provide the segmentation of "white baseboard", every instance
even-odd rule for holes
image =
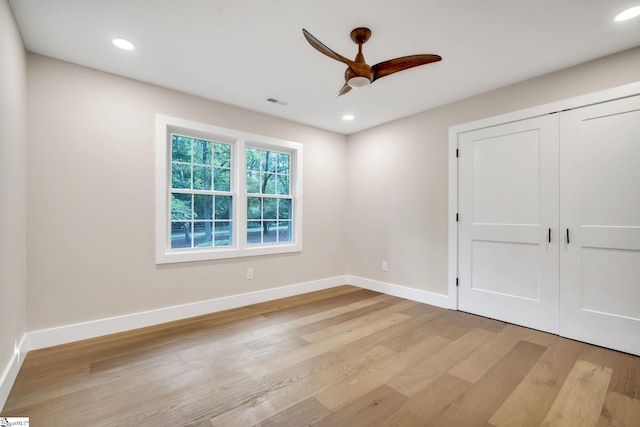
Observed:
[[[346,276],[336,277],[247,293],[143,312],[69,325],[27,333],[27,346],[29,351],[96,337],[155,325],[249,305],[277,299],[330,288],[347,284]]]
[[[27,352],[26,345],[26,334],[23,336],[8,364],[0,378],[0,412],[3,409],[12,387],[16,379]]]
[[[444,308],[452,309],[456,309],[455,300],[447,295],[439,294],[403,286],[397,285],[349,275],[347,278],[347,283],[359,287],[419,302]]]

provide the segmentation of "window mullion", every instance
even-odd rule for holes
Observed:
[[[247,204],[248,202],[246,190],[246,177],[247,173],[246,162],[246,142],[244,138],[239,138],[235,145],[236,149],[235,162],[235,183],[236,205],[234,213],[235,233],[235,241],[239,250],[244,250],[247,245],[246,236],[247,238]]]

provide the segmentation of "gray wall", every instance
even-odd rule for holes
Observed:
[[[26,90],[26,53],[12,13],[6,0],[0,0],[0,200],[0,376],[11,361],[18,344],[25,331],[26,247]]]
[[[639,81],[640,77],[640,47],[577,66],[479,95],[408,117],[350,136],[348,145],[349,217],[349,274],[447,295],[448,205],[448,127],[455,125]],[[389,271],[384,274],[381,270],[382,260],[388,261]]]

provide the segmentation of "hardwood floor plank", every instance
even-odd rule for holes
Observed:
[[[401,301],[403,302],[386,307],[375,312],[346,321],[308,334],[302,335],[302,338],[311,343],[315,343],[320,342],[359,327],[365,326],[381,317],[392,314],[399,313],[408,308],[419,304],[411,301]],[[410,316],[404,314],[407,318]]]
[[[508,427],[512,426],[531,427],[538,427],[551,407],[559,392],[561,387],[579,356],[586,346],[578,342],[556,337],[556,339],[544,353],[516,388],[488,421],[496,427]]]
[[[240,322],[247,321],[252,322],[259,319],[263,321],[267,319],[266,317],[259,314],[247,307],[243,307],[230,310],[226,310],[215,314],[202,316],[200,323],[205,327],[220,327],[231,323],[236,325]]]
[[[243,404],[212,418],[213,426],[242,426],[253,425],[263,421],[303,400],[311,397],[341,380],[343,376],[359,371],[377,359],[389,355],[391,351],[383,347],[379,346],[372,349],[366,353],[329,367],[328,369],[314,372],[310,375],[302,378],[295,376],[279,381],[272,387],[257,398],[249,400]],[[281,374],[287,374],[283,370]]]
[[[344,285],[332,288],[274,300],[249,305],[242,308],[251,310],[256,313],[265,315],[274,312],[282,312],[296,306],[312,304],[316,302],[322,303],[337,297],[342,296],[346,298],[342,300],[346,305],[347,297],[351,303],[352,294],[357,292],[359,299],[363,299],[380,294],[350,285]]]
[[[618,357],[618,352],[613,352],[607,349],[598,346],[592,345],[587,344],[583,352],[580,357],[581,360],[589,362],[593,364],[614,369],[616,364],[616,361]]]
[[[429,305],[425,304],[418,304],[411,307],[401,312],[413,317],[418,316],[430,317],[433,318],[450,310],[443,308]]]
[[[450,374],[471,383],[475,383],[477,381],[521,340],[526,340],[528,330],[522,328],[509,325],[487,340],[473,352],[466,357],[449,370]]]
[[[397,352],[402,352],[416,343],[433,335],[435,330],[431,321],[437,317],[441,316],[447,311],[443,310],[438,311],[428,312],[413,317],[412,321],[407,323],[404,332],[396,334],[385,341],[384,345],[389,348]]]
[[[575,364],[541,426],[551,426],[576,427],[595,426],[599,420],[612,373],[612,369],[579,359]]]
[[[623,394],[635,399],[640,399],[640,359],[639,357],[624,353],[617,353],[616,356],[613,368],[613,372],[610,385],[610,390],[618,393]]]
[[[341,381],[315,395],[316,399],[326,407],[334,411],[382,385],[390,379],[407,369],[407,367],[413,365],[435,353],[450,343],[447,339],[434,335],[420,342],[401,353],[391,352],[386,357],[382,357],[359,371],[344,377]]]
[[[120,356],[89,363],[90,370],[90,374],[96,374],[101,372],[118,370],[119,368],[129,370],[133,368],[174,362],[182,360],[178,353],[174,352],[167,353],[163,352],[156,354],[153,352],[143,351],[141,352],[127,353],[126,355]]]
[[[378,421],[387,417],[387,415],[397,410],[407,399],[407,397],[385,385],[383,385],[363,395],[356,400],[334,412],[329,416],[323,419],[314,426],[319,427],[352,426],[372,426]]]
[[[344,322],[347,322],[351,320],[377,312],[393,305],[392,303],[385,301],[386,302],[381,302],[334,316],[292,329],[291,332],[296,334],[301,337],[305,335],[314,333],[323,329],[329,328]]]
[[[340,307],[299,318],[295,318],[262,328],[257,328],[230,335],[226,337],[217,339],[210,344],[206,344],[200,348],[198,347],[192,347],[184,352],[180,352],[181,356],[189,357],[189,354],[207,351],[206,347],[213,346],[216,351],[223,348],[249,342],[263,338],[266,336],[277,335],[305,325],[309,324],[377,303],[386,299],[386,295],[380,295],[370,298]]]
[[[214,366],[200,364],[191,364],[187,366],[177,364],[174,371],[169,364],[156,372],[156,376],[136,376],[131,379],[125,376],[109,383],[81,390],[49,400],[35,406],[18,409],[19,413],[27,413],[33,425],[111,426],[116,425],[147,426],[158,425],[156,421],[146,419],[152,414],[165,412],[173,408],[179,407],[181,401],[187,401],[198,392],[214,395],[220,400],[245,395],[250,389],[259,385],[241,372],[220,373],[216,375]],[[225,390],[225,395],[220,394],[215,390]],[[229,388],[236,387],[235,393]]]
[[[460,398],[469,388],[472,384],[458,378],[445,373],[428,385],[414,394],[406,403],[397,410],[375,424],[376,427],[405,427],[428,426],[430,422],[454,402]]]
[[[481,427],[487,423],[492,415],[500,406],[521,381],[544,352],[546,347],[524,341],[520,341],[495,366],[465,392],[455,403],[449,407],[428,424],[435,427],[439,426],[448,427],[452,426]]]
[[[344,289],[335,289],[324,290],[254,305],[248,307],[266,317],[277,316],[302,317],[314,314],[358,301],[383,295],[377,292],[353,287],[344,287]]]
[[[208,418],[218,421],[229,415],[222,415],[229,411],[250,416],[246,419],[255,419],[254,423],[262,422],[312,396],[314,392],[322,389],[339,380],[341,374],[360,367],[371,359],[379,357],[385,354],[387,350],[381,348],[371,349],[368,354],[346,361],[341,360],[329,353],[292,365],[289,369],[276,372],[260,379],[260,391],[246,396],[244,400],[234,400],[231,404],[224,406],[216,404],[212,405],[215,409]]]
[[[480,346],[494,335],[494,333],[481,329],[473,329],[438,352],[415,365],[388,381],[388,385],[400,392],[410,397],[418,391],[426,386],[438,377],[446,372]]]
[[[44,388],[37,388],[28,393],[13,391],[6,403],[5,410],[19,412],[31,412],[33,408],[45,406],[51,401],[70,399],[76,401],[97,396],[101,397],[107,397],[112,393],[117,395],[125,384],[130,388],[147,386],[153,382],[153,378],[170,377],[174,375],[178,375],[192,369],[198,369],[200,365],[179,363],[181,364],[171,364],[168,369],[164,364],[150,365],[136,372],[128,372],[124,377],[121,373],[114,377],[102,375],[87,376],[83,381],[61,381],[57,386],[51,386]],[[60,407],[64,403],[55,403]]]
[[[469,314],[453,311],[448,311],[439,316],[433,318],[426,326],[428,332],[432,334],[437,334],[441,336],[452,340],[456,340],[476,327],[469,323]]]
[[[365,352],[369,349],[376,346],[381,345],[389,348],[388,344],[397,339],[405,341],[410,339],[406,336],[412,333],[413,329],[424,328],[431,320],[422,316],[414,316],[400,323],[349,343],[339,349],[333,351],[338,355],[345,355],[347,358],[360,353]],[[407,345],[406,348],[420,340],[412,340],[410,345]],[[426,334],[427,337],[434,334]]]
[[[256,427],[307,427],[316,425],[319,422],[333,413],[315,399],[309,398],[287,409],[260,423],[256,424]]]
[[[637,427],[640,423],[640,400],[632,398],[624,394],[611,391],[606,394],[603,409],[597,427]]]
[[[245,372],[254,378],[258,378],[272,372],[287,368],[288,366],[310,358],[336,349],[356,340],[404,321],[411,318],[409,316],[399,313],[392,313],[371,321],[368,323],[336,335],[323,341],[308,345],[297,350],[288,353],[280,357],[269,360],[257,365],[249,366],[245,368]]]
[[[197,424],[205,421],[222,408],[235,407],[250,399],[263,393],[263,385],[238,372],[234,372],[235,378],[207,381],[201,378],[172,386],[172,389],[159,391],[157,395],[146,398],[137,394],[129,397],[135,404],[135,410],[122,413],[103,413],[95,414],[88,422],[72,423],[72,425],[151,427],[162,425],[186,425]]]
[[[229,347],[217,348],[214,346],[206,346],[206,349],[200,352],[178,352],[183,360],[198,360],[202,361],[213,360],[225,369],[230,370],[244,369],[247,366],[251,366],[284,356],[291,352],[297,351],[309,345],[308,343],[294,334],[288,333],[284,333],[279,335],[268,336],[264,338],[241,344]]]

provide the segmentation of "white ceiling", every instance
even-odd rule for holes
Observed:
[[[640,45],[640,18],[620,23],[613,23],[613,16],[628,7],[640,4],[640,0],[383,0],[354,1],[332,0],[9,0],[28,51],[170,88],[229,104],[345,134],[349,134],[386,122],[470,96]],[[368,26],[374,34],[362,49],[370,65],[396,57],[424,53],[440,54],[443,62],[417,67],[380,79],[370,86],[334,97],[343,84],[344,65],[321,54],[309,45],[302,35],[303,27],[337,53],[354,58],[358,48],[349,38],[350,31],[357,26]],[[121,51],[109,42],[114,37],[126,38],[136,45],[135,51]],[[287,105],[272,104],[265,100],[270,97],[286,101]],[[341,118],[346,113],[355,114],[355,120],[345,123]]]

